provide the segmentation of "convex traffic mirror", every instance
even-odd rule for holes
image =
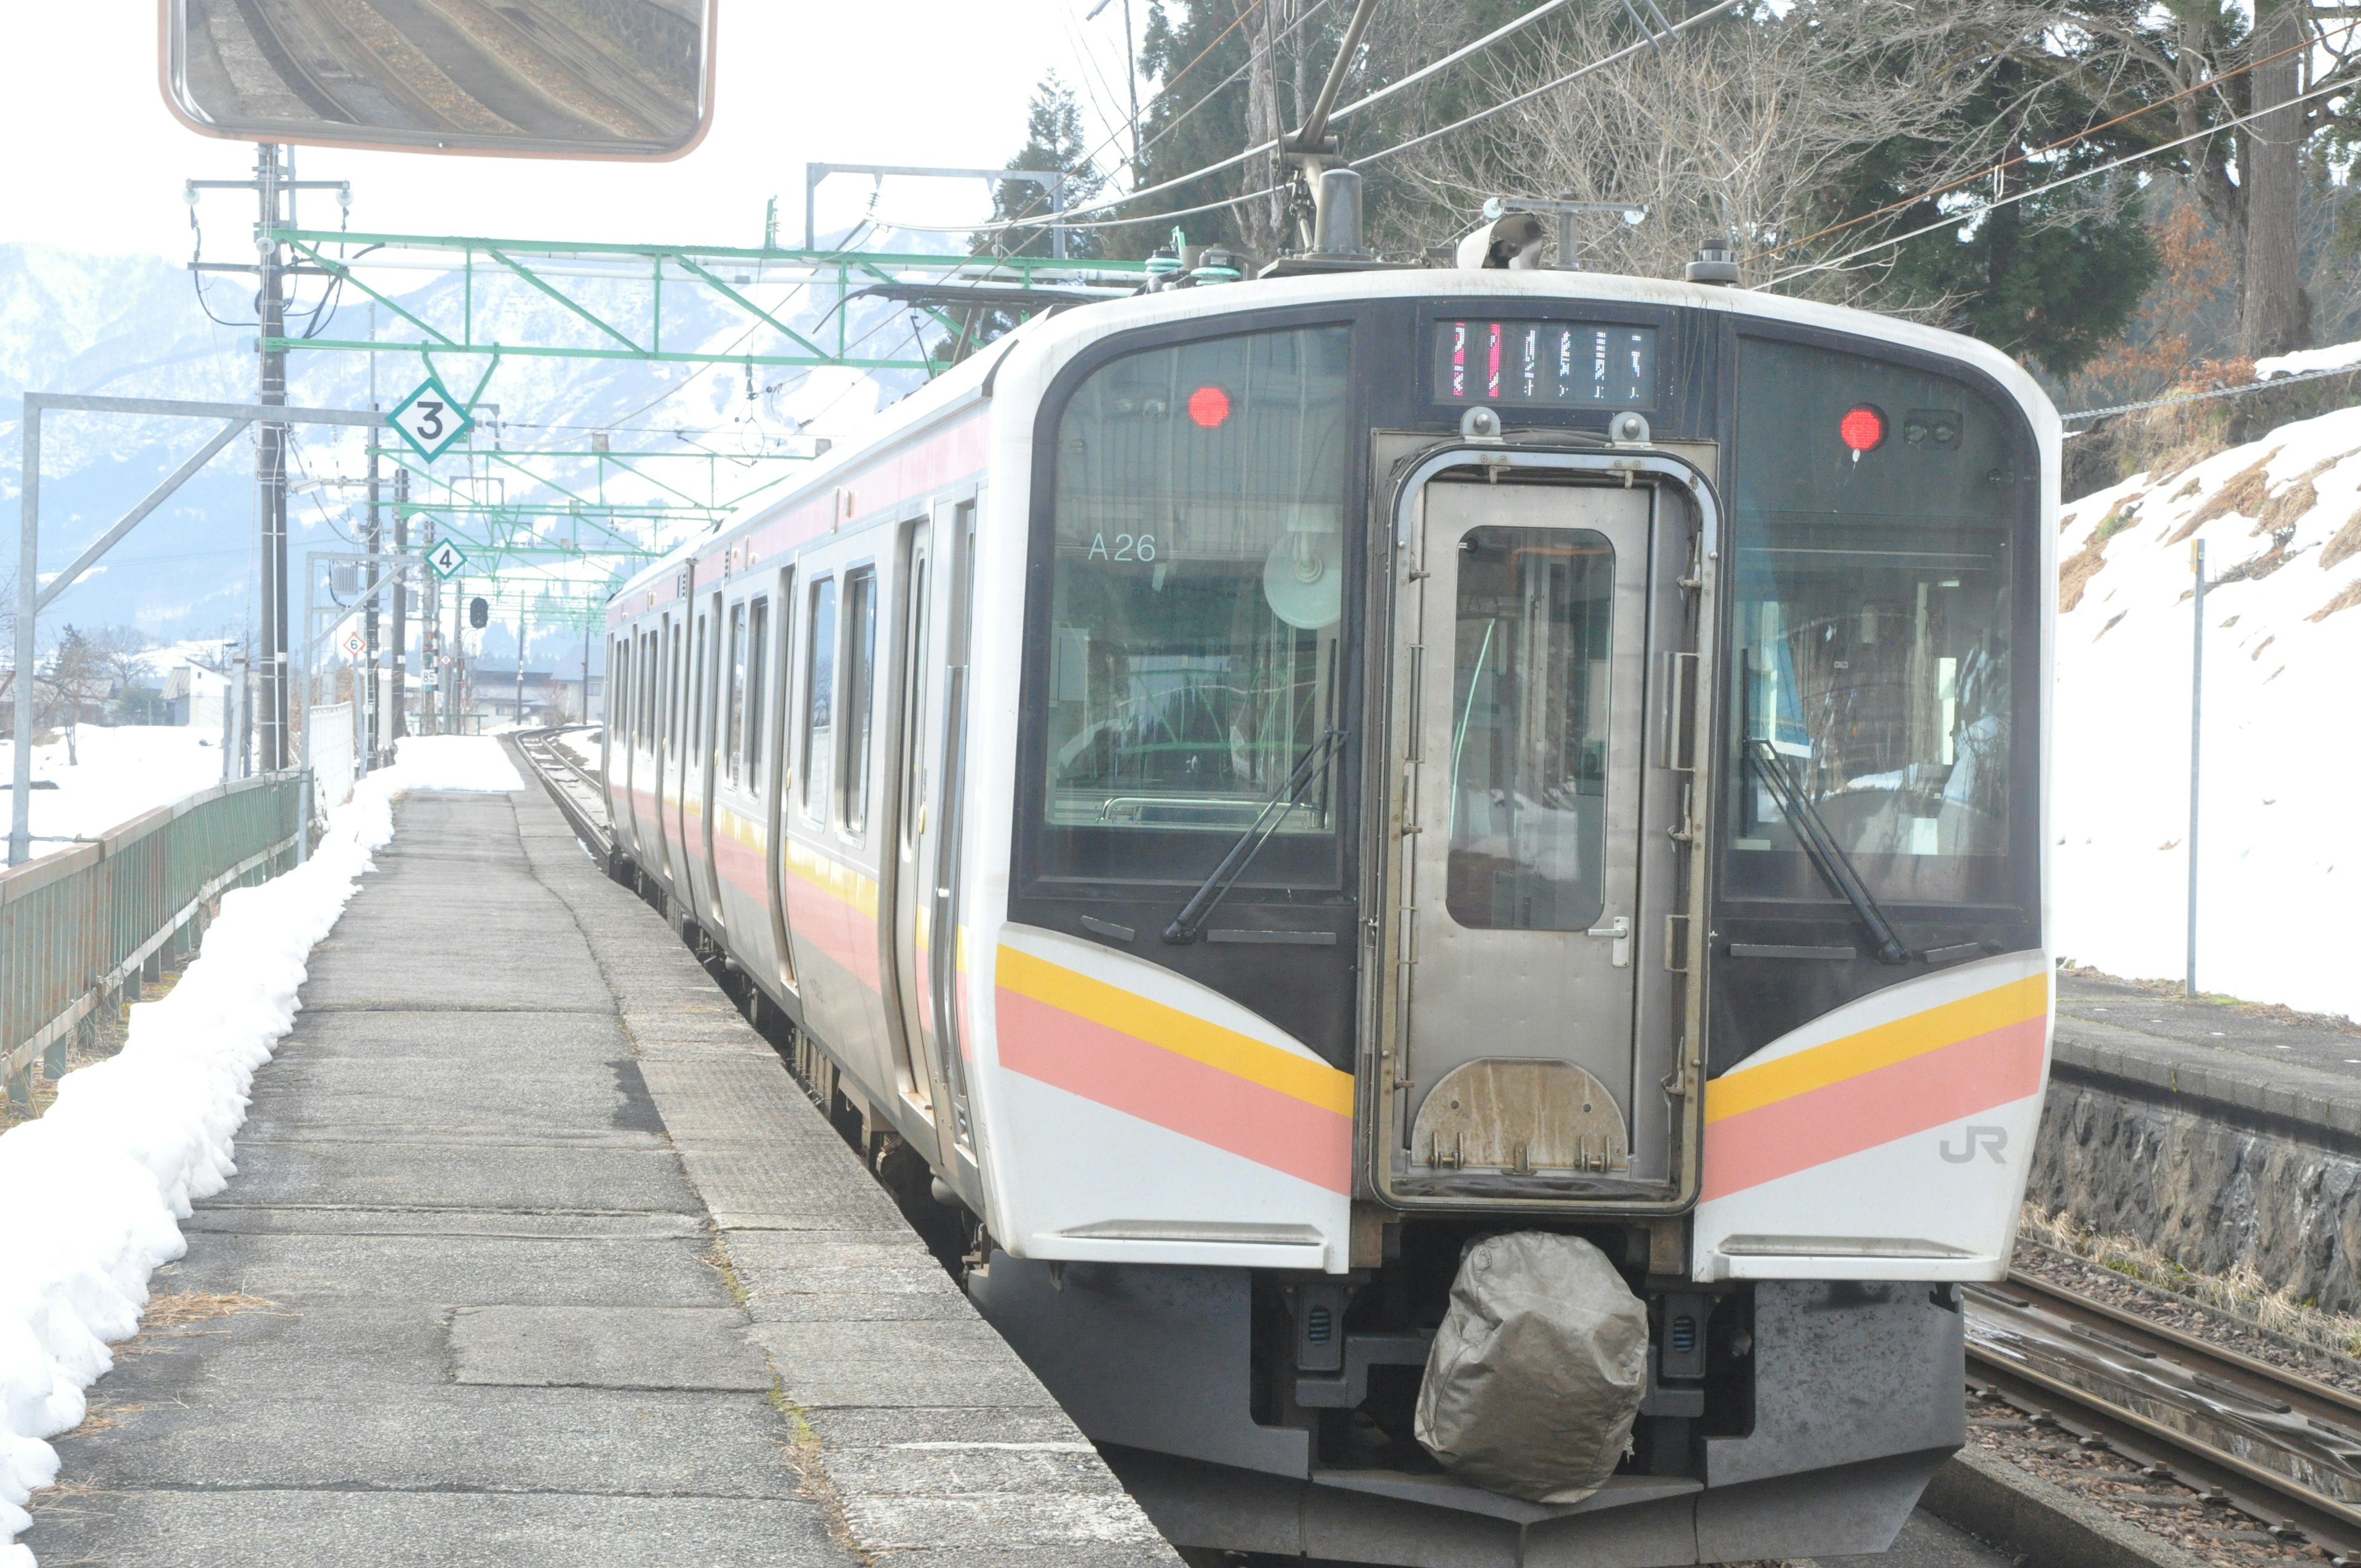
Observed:
[[[194,129],[228,139],[535,157],[663,159],[689,151],[710,124],[716,0],[161,0],[164,93],[175,114]]]

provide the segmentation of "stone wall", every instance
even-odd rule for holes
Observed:
[[[2253,1265],[2268,1283],[2334,1312],[2361,1312],[2361,1139],[2346,1129],[2348,1107],[2279,1103],[2258,1084],[2205,1084],[2193,1091],[2172,1074],[2123,1075],[2121,1062],[2093,1060],[2061,1038],[2030,1179],[2029,1200],[2096,1229],[2145,1241],[2192,1271],[2219,1274],[2242,1262]]]

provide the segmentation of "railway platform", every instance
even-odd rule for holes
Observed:
[[[92,1420],[60,1440],[61,1484],[38,1497],[25,1542],[45,1565],[566,1563],[905,1563],[910,1568],[1143,1568],[1179,1561],[1028,1370],[975,1313],[875,1180],[654,912],[603,875],[531,776],[513,795],[413,794],[398,803],[395,838],[311,964],[299,1022],[256,1081],[234,1181],[187,1221],[188,1255],[156,1277],[147,1325],[93,1394]]]
[[[2257,1006],[2163,994],[2145,985],[2069,972],[2059,981],[2054,1049],[2059,1076],[2072,1080],[2142,1086],[2158,1095],[2209,1109],[2232,1121],[2267,1126],[2361,1152],[2361,1030],[2345,1022]]]

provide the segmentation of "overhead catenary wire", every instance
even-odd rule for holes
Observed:
[[[1970,211],[1950,214],[1933,223],[1870,244],[1839,257],[1795,268],[1770,279],[1771,287],[1813,274],[1839,269],[1862,258],[1939,230],[1962,227],[1991,212],[2116,170],[2235,127],[2269,114],[2318,98],[2355,91],[2354,82],[2332,82],[2158,146],[2019,192],[1989,201]]]

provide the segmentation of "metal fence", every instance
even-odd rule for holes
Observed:
[[[290,770],[216,786],[126,821],[98,840],[0,872],[0,1070],[12,1101],[29,1102],[34,1060],[52,1080],[63,1076],[70,1045],[94,1030],[98,1010],[119,997],[136,1001],[141,983],[192,951],[218,896],[229,888],[259,883],[295,864],[301,841],[305,774]]]

